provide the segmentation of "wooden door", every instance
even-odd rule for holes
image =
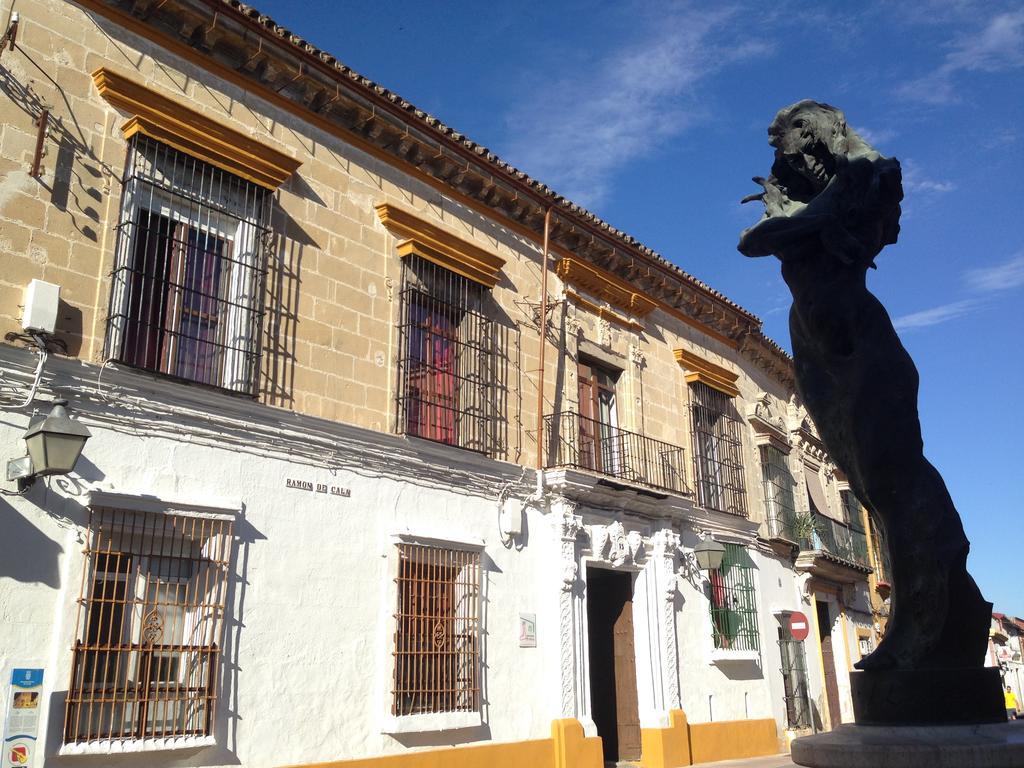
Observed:
[[[598,415],[596,407],[597,397],[591,367],[587,364],[581,361],[578,366],[579,422],[579,464],[581,468],[596,470],[600,469],[597,447],[597,423]]]
[[[628,593],[613,628],[615,685],[616,695],[616,713],[619,760],[635,760],[641,757],[641,735],[638,708],[634,635],[631,594]],[[631,593],[631,583],[626,581],[630,588]]]
[[[824,672],[824,677],[830,726],[833,730],[841,723],[840,704],[831,632],[832,623],[827,602],[816,600],[817,620],[822,661]]]

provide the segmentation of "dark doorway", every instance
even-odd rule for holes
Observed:
[[[593,719],[603,742],[604,757],[607,762],[640,759],[640,736],[632,611],[632,574],[599,568],[587,568],[587,598],[589,629],[591,708]]]
[[[822,662],[824,670],[824,678],[827,700],[830,728],[834,729],[841,723],[840,710],[840,704],[831,632],[832,624],[828,603],[816,599],[817,622]]]

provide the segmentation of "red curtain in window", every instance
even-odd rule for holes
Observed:
[[[455,417],[458,405],[458,396],[455,371],[455,358],[456,332],[452,322],[445,316],[435,313],[427,313],[422,307],[412,307],[416,322],[410,333],[410,364],[409,395],[407,407],[408,433],[447,444],[457,444]]]

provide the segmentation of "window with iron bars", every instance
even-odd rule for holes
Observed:
[[[398,546],[397,604],[394,646],[394,675],[391,713],[395,716],[463,712],[471,713],[480,711],[480,577],[480,552],[401,542]]]
[[[851,490],[841,490],[840,495],[850,532],[850,553],[854,561],[865,565],[869,564],[867,537],[861,514],[861,506],[859,501]]]
[[[700,382],[689,384],[690,414],[697,498],[698,505],[706,508],[742,516],[747,515],[745,485],[743,474],[742,453],[744,422],[737,412],[733,398]]]
[[[259,365],[259,347],[270,236],[269,219],[271,196],[268,190],[138,133],[130,142],[124,176],[108,321],[106,356],[134,367],[250,395],[256,394]]]
[[[168,738],[212,735],[217,706],[220,653],[232,553],[232,521],[224,519],[99,508],[91,510],[78,612],[71,678],[66,701],[64,743]]]
[[[778,641],[782,666],[781,670],[783,678],[784,696],[788,728],[793,729],[810,728],[812,723],[806,665],[806,659],[803,642],[793,639],[787,627],[779,626],[778,631]]]
[[[707,590],[710,606],[714,645],[716,649],[759,651],[759,643],[756,598],[754,579],[754,565],[746,549],[740,545],[727,543],[719,569],[709,571]]]
[[[503,328],[489,316],[490,292],[486,287],[437,265],[413,253],[404,259],[399,342],[397,421],[399,432],[491,455],[500,452],[503,399]]]
[[[787,454],[773,445],[761,445],[760,450],[762,477],[762,484],[765,501],[765,511],[769,536],[796,542],[795,522],[796,518],[794,490],[795,481],[788,464]]]

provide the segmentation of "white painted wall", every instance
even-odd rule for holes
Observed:
[[[502,741],[547,737],[556,712],[547,658],[557,656],[556,619],[543,599],[559,578],[545,547],[545,522],[537,510],[527,510],[528,545],[509,549],[500,542],[496,496],[503,483],[518,480],[520,468],[489,461],[489,471],[477,470],[479,488],[456,493],[420,476],[368,474],[355,465],[331,469],[289,456],[284,442],[277,457],[255,455],[205,439],[148,435],[145,430],[113,429],[78,409],[77,413],[92,431],[77,477],[38,482],[24,498],[0,497],[0,537],[6,552],[0,567],[0,673],[6,683],[12,666],[43,665],[47,706],[42,713],[48,765],[102,763],[107,758],[58,757],[63,716],[62,697],[69,680],[76,605],[82,578],[82,539],[87,517],[82,498],[89,487],[179,499],[199,505],[232,503],[244,510],[236,525],[239,541],[224,648],[226,658],[217,726],[218,746],[201,752],[149,753],[130,764],[151,766],[176,764],[264,766],[354,757],[483,739]],[[386,570],[392,535],[405,532],[460,541],[484,541],[484,726],[470,731],[392,736],[380,732],[390,702],[391,640],[383,629],[395,603],[395,587]],[[0,416],[0,442],[6,458],[21,453],[20,436],[28,423],[25,415]],[[349,499],[285,488],[287,477],[351,488]],[[518,648],[519,612],[538,615],[538,648]],[[400,439],[383,434],[381,451]],[[464,452],[453,450],[452,465],[464,460]],[[517,485],[520,502],[531,488]]]

